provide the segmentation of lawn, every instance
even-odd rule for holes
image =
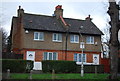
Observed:
[[[32,75],[32,79],[104,79],[108,79],[106,78],[110,75],[108,74],[96,74],[98,75],[92,74],[84,74],[84,77],[81,77],[80,74],[76,74],[73,73],[69,74],[56,74],[55,73],[54,78],[52,76],[52,74],[34,74]],[[13,79],[29,79],[29,74],[21,74],[15,73],[11,73],[10,78]]]

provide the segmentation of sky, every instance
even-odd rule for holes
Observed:
[[[108,23],[110,19],[108,14],[107,13],[109,5],[107,1],[103,0],[74,0],[75,1],[71,0],[67,1],[69,0],[38,0],[40,1],[36,0],[20,0],[18,1],[14,0],[8,1],[10,0],[3,0],[5,1],[0,1],[0,12],[1,10],[0,15],[1,18],[0,23],[1,27],[5,29],[8,33],[8,35],[9,35],[11,27],[12,18],[13,16],[17,16],[17,10],[20,5],[23,9],[24,9],[25,13],[30,13],[34,14],[47,15],[52,16],[52,15],[54,12],[56,6],[58,5],[62,5],[63,10],[64,9],[63,13],[63,17],[68,18],[80,19],[85,20],[85,18],[89,15],[91,15],[92,21],[99,29],[103,31],[108,25]],[[118,0],[117,1],[118,3]]]

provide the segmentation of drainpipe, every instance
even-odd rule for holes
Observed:
[[[66,33],[66,37],[65,48],[65,60],[67,60],[67,45],[68,47],[67,43],[68,39],[69,30],[67,28]]]

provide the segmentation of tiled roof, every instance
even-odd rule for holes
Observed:
[[[39,15],[24,13],[23,18],[23,24],[25,29],[41,30],[47,31],[62,32],[66,32],[66,31],[63,25],[61,24],[60,19],[58,19],[55,17],[51,16]],[[87,20],[71,19],[72,18],[64,18],[65,21],[68,25],[69,23],[69,32],[72,33],[79,33],[79,31],[83,34],[88,34],[101,35],[103,34],[91,21]],[[82,30],[78,29],[82,26],[83,26]]]

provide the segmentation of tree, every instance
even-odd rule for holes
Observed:
[[[7,32],[2,28],[0,28],[0,32],[3,34],[1,35],[2,41],[2,50],[6,49],[7,47]]]
[[[104,35],[102,37],[102,46],[103,58],[109,58],[109,45],[110,35],[109,28],[110,30],[110,25],[106,24],[106,29],[105,27],[103,31]]]
[[[111,67],[111,79],[116,79],[117,78],[118,66],[118,46],[119,48],[118,34],[119,29],[118,24],[119,20],[118,22],[119,18],[119,11],[118,7],[119,9],[118,4],[117,6],[115,0],[109,0],[109,7],[108,14],[109,14],[111,19],[110,24],[111,25],[110,32],[110,39],[109,43],[110,49],[110,53]]]

